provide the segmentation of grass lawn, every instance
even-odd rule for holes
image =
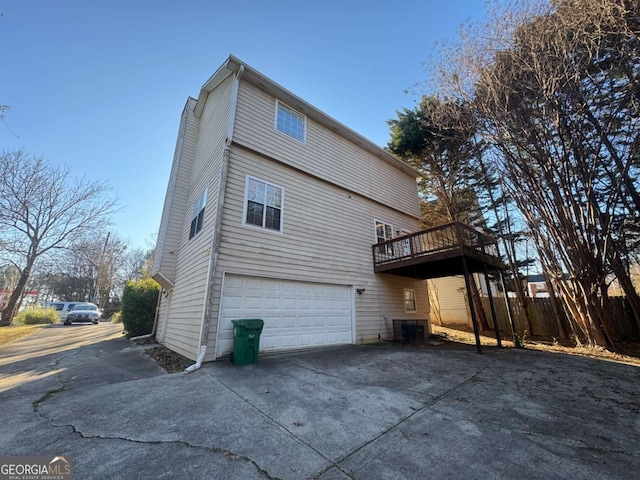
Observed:
[[[17,339],[33,333],[46,325],[10,325],[12,326],[0,327],[0,345],[3,345]]]

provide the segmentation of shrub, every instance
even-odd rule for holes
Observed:
[[[105,307],[107,308],[103,308],[102,318],[109,319],[111,319],[113,315],[121,311],[121,307]]]
[[[14,323],[25,325],[46,324],[58,323],[58,316],[56,311],[54,308],[30,307],[18,313],[14,318]]]
[[[121,311],[117,311],[117,312],[113,314],[110,318],[110,322],[113,323],[121,323],[122,321],[122,317],[121,319],[122,314]]]
[[[132,337],[151,333],[153,326],[155,316],[157,301],[160,290],[159,284],[150,278],[146,278],[133,282],[127,282],[123,292],[121,314],[121,318],[124,325],[124,329],[128,337]]]

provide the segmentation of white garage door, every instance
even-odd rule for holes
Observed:
[[[233,339],[231,319],[253,318],[262,319],[265,323],[260,340],[260,351],[263,352],[319,346],[345,344],[352,344],[352,290],[350,286],[280,280],[227,274],[224,281],[221,303],[216,356],[221,356],[232,352]]]

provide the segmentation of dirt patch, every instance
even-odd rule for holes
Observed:
[[[556,342],[537,339],[534,338],[525,340],[525,348],[535,350],[581,356],[624,363],[634,365],[640,365],[640,342],[621,342],[616,345],[618,352],[613,352],[600,347],[591,348],[589,347],[577,347],[569,345],[562,345]],[[465,344],[475,344],[475,337],[473,333],[470,329],[462,328],[454,328],[432,325],[433,333],[440,336],[448,342],[453,342]],[[498,346],[495,337],[491,337],[492,333],[486,332],[482,332],[480,336],[482,346]],[[514,347],[514,343],[502,337],[502,345],[506,347]]]
[[[195,362],[165,347],[161,346],[145,350],[147,354],[151,357],[164,369],[169,373],[175,373],[184,371],[186,368],[195,363]]]
[[[154,359],[156,363],[169,373],[175,373],[184,371],[188,367],[195,363],[195,362],[163,346],[159,345],[151,348],[145,348],[145,353],[149,356]],[[158,344],[154,337],[141,338],[133,341],[134,343],[141,346]]]
[[[133,340],[137,345],[143,345],[156,344],[157,342],[155,338],[153,337],[146,337],[148,338],[144,338]]]

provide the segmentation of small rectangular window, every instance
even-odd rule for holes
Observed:
[[[284,104],[279,101],[276,101],[276,129],[281,132],[303,143],[305,142],[306,130],[306,117],[300,113]]]
[[[415,289],[404,289],[403,296],[404,294],[404,307],[406,313],[417,313],[417,308],[415,294]]]
[[[189,239],[193,238],[202,229],[204,220],[204,214],[205,210],[207,193],[207,189],[206,188],[194,203],[192,210]]]
[[[247,176],[246,181],[243,224],[257,227],[282,233],[283,202],[284,198],[284,188],[253,177]]]

